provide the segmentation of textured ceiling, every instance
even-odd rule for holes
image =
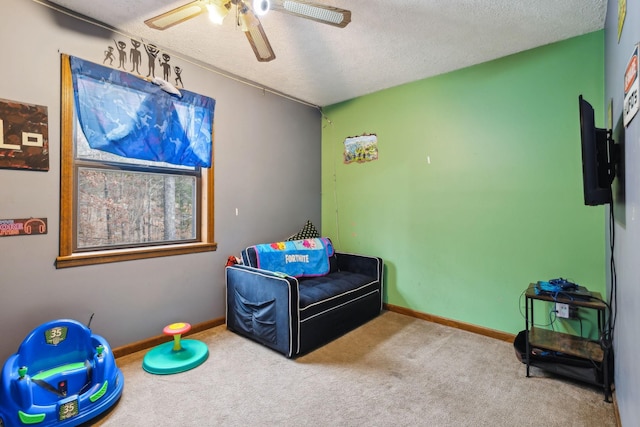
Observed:
[[[190,0],[53,0],[56,4],[106,24],[127,35],[175,52],[261,86],[318,106],[325,106],[387,88],[451,71],[604,28],[606,0],[313,0],[319,3],[352,10],[352,22],[343,29],[272,11],[260,19],[277,58],[264,64],[257,61],[243,33],[235,25],[233,17],[229,15],[222,26],[214,25],[203,15],[163,31],[153,30],[144,25],[144,20],[184,4]]]

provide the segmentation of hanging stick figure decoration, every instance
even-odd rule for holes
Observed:
[[[148,72],[147,77],[155,77],[155,60],[159,52],[158,48],[152,44],[145,44],[144,46],[147,53],[148,59]]]
[[[184,87],[181,76],[182,71],[181,67],[175,65],[174,70],[176,76],[175,81],[175,85],[178,86]]]
[[[132,46],[133,46],[130,50],[130,60],[132,64],[132,68],[130,72],[134,71],[138,74],[140,74],[138,66],[142,63],[142,54],[138,49],[141,44],[138,40],[131,39]]]
[[[112,46],[108,46],[106,51],[104,51],[105,57],[103,61],[103,64],[105,64],[108,59],[110,61],[109,65],[112,65],[114,60],[113,48]]]
[[[163,79],[168,82],[171,71],[171,66],[169,63],[170,59],[170,55],[163,53],[162,56],[162,60],[160,60],[160,65],[162,66],[163,70]]]
[[[126,43],[122,41],[114,41],[116,44],[116,49],[118,50],[118,54],[119,62],[118,68],[123,68],[121,69],[125,70],[125,64],[127,59],[126,50]]]
[[[147,44],[135,39],[130,39],[131,47],[127,49],[129,43],[114,39],[114,46],[109,44],[103,52],[103,63],[113,67],[114,62],[118,59],[118,64],[117,68],[129,73],[134,73],[142,77],[141,69],[144,55],[141,47],[144,47],[147,56],[148,72],[146,76],[148,81],[156,79],[155,70],[157,66],[161,67],[164,82],[175,89],[175,87],[185,87],[182,78],[183,69],[179,66],[170,64],[171,56],[166,53],[162,53],[159,48],[152,44]],[[128,59],[131,63],[131,69],[129,70],[127,64]],[[170,78],[175,82],[175,86],[171,85]],[[172,71],[176,74],[172,77]]]

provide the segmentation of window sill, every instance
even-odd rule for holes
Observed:
[[[152,247],[107,251],[98,251],[72,254],[67,256],[60,256],[56,258],[56,269],[83,266],[143,259],[170,256],[197,253],[217,250],[217,243],[191,243],[189,244],[171,245],[159,247]]]

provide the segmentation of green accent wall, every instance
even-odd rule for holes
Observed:
[[[524,329],[524,290],[530,282],[563,276],[602,293],[605,288],[605,207],[585,207],[583,202],[578,102],[579,93],[594,105],[597,125],[604,126],[604,31],[599,31],[446,74],[402,85],[324,108],[325,119],[322,134],[322,234],[332,238],[337,250],[381,256],[385,262],[385,302],[414,310],[512,333]],[[377,134],[379,159],[368,163],[343,164],[344,138],[365,133]]]

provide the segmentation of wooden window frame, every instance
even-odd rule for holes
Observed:
[[[70,62],[68,55],[61,55],[61,174],[60,197],[60,232],[59,255],[56,259],[56,268],[63,268],[169,256],[214,251],[218,248],[214,240],[214,174],[213,161],[210,168],[203,168],[201,176],[202,191],[201,195],[200,236],[200,241],[196,242],[159,245],[122,249],[73,252],[75,227],[75,175],[74,160],[75,146],[73,133],[74,129],[74,95]]]

